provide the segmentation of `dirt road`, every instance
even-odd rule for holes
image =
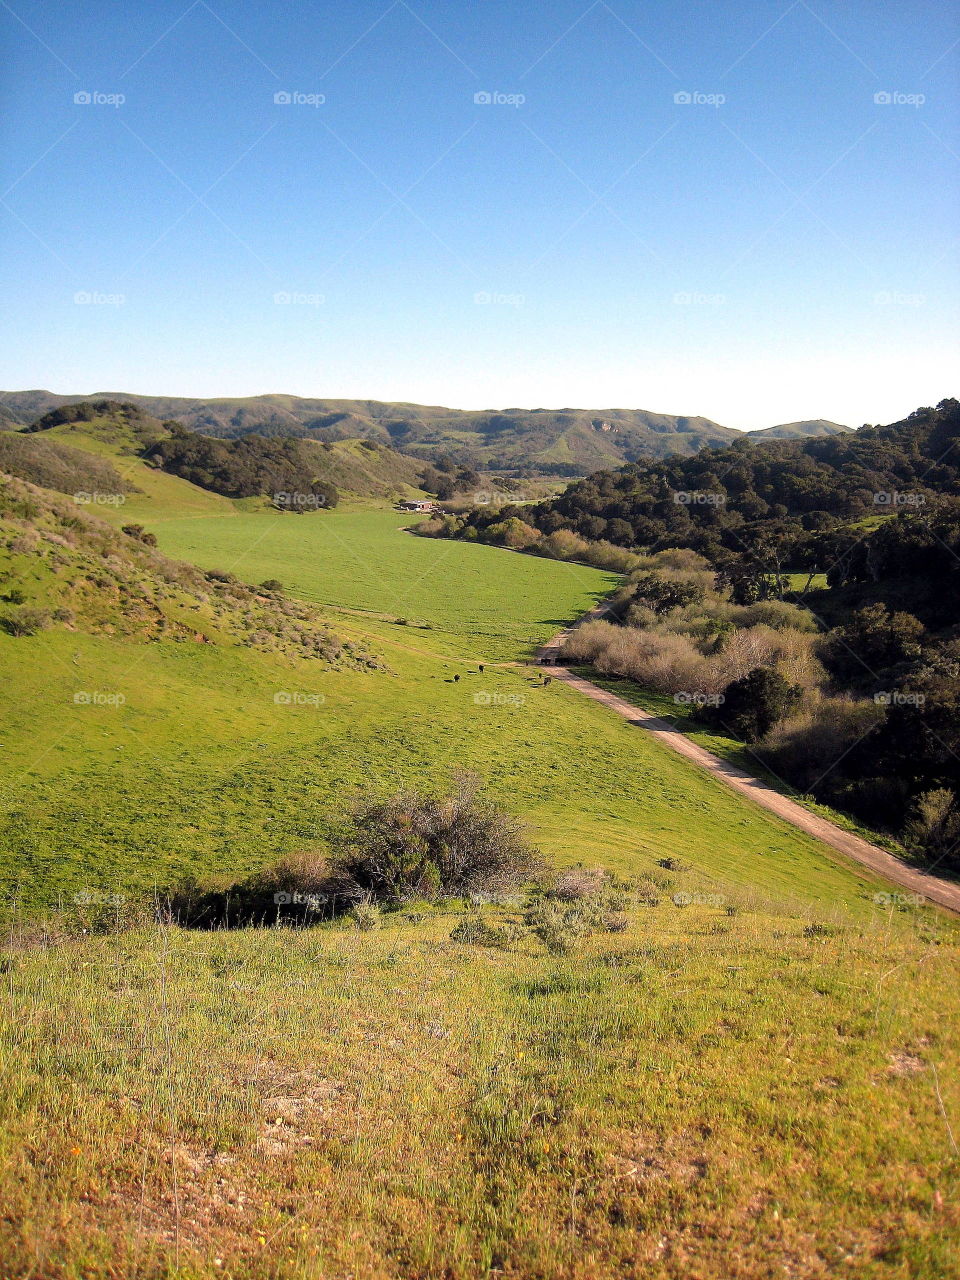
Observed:
[[[673,725],[576,675],[561,665],[551,665],[551,675],[619,714],[631,723],[654,734],[659,741],[711,773],[726,785],[808,834],[817,838],[908,892],[960,914],[960,884],[931,875],[911,867],[894,855],[815,814],[758,779],[700,747]],[[566,631],[555,637],[538,652],[538,658],[552,664],[557,663]],[[600,610],[593,610],[581,622],[600,615]]]

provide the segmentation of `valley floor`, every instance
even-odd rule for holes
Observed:
[[[378,653],[387,669],[347,669],[237,646],[83,633],[67,626],[0,641],[4,717],[3,860],[9,934],[0,977],[0,1272],[6,1280],[412,1280],[568,1280],[940,1279],[960,1272],[960,1009],[957,923],[934,907],[879,899],[891,882],[765,810],[561,679],[549,684],[526,661],[552,634],[610,592],[610,575],[483,547],[410,538],[397,514],[362,506],[298,518],[199,497],[187,483],[147,476],[128,513],[157,533],[161,550],[256,583],[271,577],[322,608],[332,627]],[[482,773],[491,798],[522,818],[554,866],[602,866],[628,882],[627,930],[596,933],[570,954],[550,954],[528,934],[502,945],[473,945],[450,937],[469,911],[497,923],[517,921],[518,904],[409,904],[367,932],[342,919],[305,929],[188,930],[164,925],[78,937],[74,896],[145,892],[188,873],[230,882],[293,850],[323,848],[332,822],[361,792],[444,786],[462,766]],[[77,691],[122,693],[123,702],[76,701]]]

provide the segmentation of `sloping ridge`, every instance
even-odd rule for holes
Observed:
[[[622,716],[630,723],[653,733],[659,741],[709,772],[721,782],[782,819],[906,890],[960,915],[960,885],[911,867],[894,855],[810,811],[761,780],[699,746],[675,726],[556,664],[564,639],[581,623],[601,616],[608,610],[601,605],[591,611],[571,627],[554,637],[538,651],[537,658],[551,664],[551,675]]]

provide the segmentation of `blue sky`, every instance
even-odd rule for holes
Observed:
[[[484,407],[633,407],[706,416],[744,429],[805,417],[884,422],[957,391],[959,18],[936,0],[881,7],[872,2],[643,4],[357,0],[336,5],[152,0],[150,4],[0,1],[0,39],[4,63],[0,272],[9,326],[0,361],[0,386],[207,396],[280,392]]]

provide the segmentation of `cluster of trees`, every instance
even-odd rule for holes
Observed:
[[[592,562],[596,547],[631,557],[613,621],[590,623],[573,634],[564,656],[680,699],[720,730],[746,743],[771,769],[793,786],[905,840],[939,865],[960,868],[960,403],[948,399],[888,427],[865,427],[855,434],[799,441],[741,442],[694,456],[600,472],[570,486],[560,498],[531,507],[474,510],[436,530],[441,534]]]
[[[88,493],[119,494],[132,491],[133,486],[125,480],[108,460],[69,446],[60,442],[20,432],[0,432],[0,471],[17,476],[31,483],[67,494]]]
[[[337,506],[338,494],[335,486],[317,475],[317,465],[313,446],[298,439],[245,436],[235,440],[222,440],[191,432],[174,422],[168,422],[169,437],[156,443],[144,455],[156,465],[197,485],[229,497],[272,496],[277,504],[299,512]]]
[[[425,467],[419,478],[419,482],[424,491],[435,494],[439,501],[449,501],[459,494],[475,493],[484,487],[484,479],[478,471],[467,465],[459,465],[450,457],[445,455],[432,464]]]
[[[480,531],[494,520],[517,515],[545,534],[564,528],[591,542],[602,540],[627,548],[691,547],[717,562],[751,549],[761,555],[773,546],[799,568],[821,549],[817,538],[865,517],[924,507],[937,495],[960,495],[960,403],[946,399],[936,408],[921,408],[904,421],[888,426],[865,427],[855,433],[804,440],[737,441],[725,447],[704,449],[693,456],[631,464],[616,471],[599,471],[569,486],[561,496],[530,509],[474,513],[469,522]]]
[[[29,432],[39,432],[56,426],[90,422],[105,418],[119,419],[132,423],[152,420],[138,405],[131,402],[123,402],[106,399],[91,401],[84,401],[70,404],[52,410],[24,429]]]

